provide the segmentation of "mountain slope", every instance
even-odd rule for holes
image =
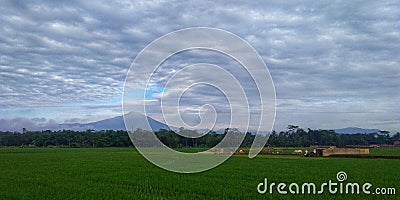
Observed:
[[[126,130],[124,121],[123,116],[118,116],[111,118],[102,120],[94,122],[83,124],[76,123],[72,124],[61,124],[59,129],[82,130],[92,129],[95,130]],[[170,129],[167,125],[156,120],[150,117],[147,117],[141,114],[131,112],[125,115],[125,119],[130,121],[130,125],[129,130],[135,130],[139,128],[145,130],[149,130],[147,123],[148,122],[152,130],[157,131],[160,129],[164,129],[168,130]]]

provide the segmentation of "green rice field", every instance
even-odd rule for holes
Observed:
[[[253,159],[249,159],[246,155],[234,155],[223,164],[215,168],[204,172],[193,174],[180,174],[167,171],[157,167],[146,160],[133,148],[0,148],[0,199],[272,199],[400,199],[400,160],[392,159],[325,158],[309,158],[298,156],[260,155]],[[319,185],[330,180],[337,182],[336,175],[340,170],[347,173],[347,182],[356,182],[361,184],[368,182],[372,184],[372,188],[396,188],[396,194],[387,195],[367,194],[340,194],[332,195],[327,191],[322,194],[288,194],[284,195],[277,192],[261,194],[257,193],[257,185],[266,178],[271,182],[291,184],[296,183],[312,182]],[[371,149],[371,155],[400,155],[400,149],[385,149]]]

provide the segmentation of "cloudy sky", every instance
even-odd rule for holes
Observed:
[[[29,127],[78,122],[83,123],[121,115],[121,102],[125,78],[131,63],[141,50],[154,40],[172,31],[192,27],[210,27],[222,29],[233,33],[244,39],[257,50],[267,65],[275,85],[277,101],[275,130],[281,130],[289,124],[295,124],[305,128],[340,128],[352,126],[383,129],[393,132],[400,130],[400,40],[399,13],[400,6],[398,1],[305,1],[298,2],[280,1],[261,2],[253,1],[204,2],[196,1],[95,1],[36,1],[0,0],[0,130],[9,129],[17,124]],[[174,72],[187,63],[204,62],[205,53],[187,52],[187,54],[168,61],[165,65],[169,72]],[[199,87],[186,96],[184,102],[192,102],[195,95],[209,96],[217,106],[226,102],[225,98],[211,98],[217,95],[215,91]],[[217,55],[210,55],[208,62],[224,65]],[[256,98],[256,93],[247,92],[248,98]],[[196,106],[202,104],[202,98],[197,98]],[[155,94],[153,100],[160,100]]]

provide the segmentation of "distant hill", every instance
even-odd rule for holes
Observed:
[[[379,133],[380,130],[378,129],[365,129],[357,127],[346,127],[348,128],[337,129],[333,130],[337,133],[344,134],[359,134],[357,133],[364,134],[375,133]]]
[[[98,130],[126,130],[124,121],[123,116],[118,116],[116,117],[110,118],[94,122],[82,124],[78,123],[68,124],[61,124],[59,129],[80,130],[85,130],[89,129]],[[150,117],[137,113],[132,112],[125,115],[125,119],[132,121],[132,127],[129,127],[130,131],[131,129],[135,130],[139,128],[144,130],[148,130],[147,120],[153,131],[157,131],[160,129],[164,129],[168,130],[170,129],[167,125],[156,120]]]

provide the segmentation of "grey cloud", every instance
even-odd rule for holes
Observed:
[[[13,131],[22,132],[23,127],[27,130],[35,131],[39,131],[45,129],[50,129],[58,127],[58,123],[54,120],[52,119],[48,120],[43,118],[41,119],[34,118],[32,119],[21,117],[20,118],[8,119],[0,119],[0,131]]]
[[[130,63],[141,49],[154,39],[174,30],[195,26],[209,26],[228,30],[244,38],[257,49],[266,62],[272,75],[276,88],[280,115],[288,116],[284,122],[300,120],[307,117],[289,114],[292,109],[298,112],[322,112],[345,111],[358,112],[368,110],[390,116],[386,121],[394,130],[399,127],[399,107],[396,102],[400,102],[399,85],[399,46],[398,1],[340,1],[332,3],[309,1],[294,3],[285,1],[255,2],[228,2],[126,1],[104,2],[76,1],[2,1],[0,23],[0,108],[16,108],[65,105],[69,103],[102,101],[121,96],[124,79]],[[186,64],[206,61],[222,64],[223,59],[208,60],[189,56],[182,61],[176,60],[172,64]],[[376,116],[364,116],[361,120],[376,123],[381,120]],[[161,71],[156,78],[161,81],[172,75]],[[335,115],[338,121],[344,119],[343,115]],[[82,109],[96,110],[96,105]],[[208,95],[203,91],[199,91],[198,95]],[[216,101],[216,105],[222,105],[222,101]],[[249,95],[254,96],[254,92],[250,90]],[[113,113],[118,113],[112,105]],[[300,123],[308,124],[307,119]],[[239,74],[239,79],[246,77]],[[316,124],[319,118],[315,116]]]

